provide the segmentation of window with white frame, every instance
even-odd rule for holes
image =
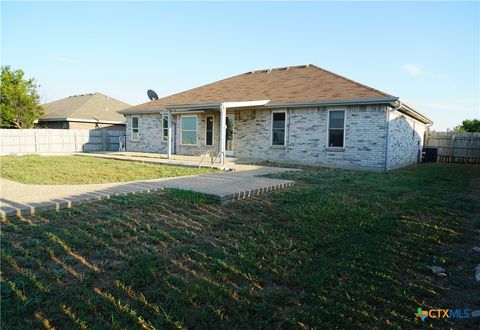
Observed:
[[[345,110],[331,110],[328,114],[328,147],[344,147],[344,142],[345,120]]]
[[[168,125],[169,123],[168,116],[167,114],[163,114],[162,117],[162,139],[164,142],[168,142]]]
[[[286,112],[273,112],[272,115],[272,145],[277,146],[283,146],[285,145],[286,127]]]
[[[210,146],[214,145],[213,144],[214,134],[214,120],[213,116],[207,116],[206,119],[206,124],[205,141],[205,145]]]
[[[197,116],[195,115],[193,116],[182,116],[181,119],[181,144],[186,145],[196,145],[197,143]]]
[[[139,117],[133,116],[131,118],[131,140],[136,141],[140,140],[139,139]]]

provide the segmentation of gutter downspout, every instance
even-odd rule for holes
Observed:
[[[387,105],[387,119],[386,137],[386,141],[385,160],[385,172],[389,171],[388,162],[389,140],[390,130],[390,112],[398,111],[402,106],[402,103],[400,99],[396,102],[398,102],[398,104],[395,108],[391,109],[390,110]]]

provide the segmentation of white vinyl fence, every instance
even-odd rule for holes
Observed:
[[[118,130],[114,130],[96,129],[92,130],[82,129],[71,130],[65,129],[0,129],[0,154],[35,153],[53,153],[91,151],[115,151],[119,150],[119,137],[124,136],[126,131]]]

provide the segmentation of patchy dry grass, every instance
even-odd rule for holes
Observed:
[[[20,329],[40,327],[71,328],[139,328],[143,329],[182,328],[384,328],[444,327],[471,328],[479,325],[473,320],[427,320],[423,323],[414,316],[418,307],[466,308],[480,309],[478,290],[473,278],[473,267],[480,257],[470,253],[475,238],[474,223],[480,219],[480,167],[433,164],[417,166],[386,174],[305,167],[303,172],[280,175],[298,181],[297,187],[256,199],[220,206],[200,194],[174,190],[116,198],[63,211],[46,213],[25,220],[11,219],[2,224],[2,302],[1,309],[2,329]],[[447,278],[436,277],[427,267],[432,265],[437,264],[447,269]]]
[[[121,182],[172,177],[208,173],[213,171],[209,169],[199,169],[148,163],[133,162],[93,157],[79,156],[49,156],[28,155],[24,156],[8,156],[0,157],[0,177],[27,184],[85,184],[102,183]]]

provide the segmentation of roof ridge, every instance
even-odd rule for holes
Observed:
[[[312,64],[303,64],[301,65],[279,67],[268,69],[250,71],[228,77],[172,94],[163,96],[157,100],[149,101],[129,107],[133,109],[162,109],[168,104],[177,102],[181,99],[183,100],[208,99],[210,103],[220,102],[225,101],[225,97],[241,98],[246,92],[246,95],[265,97],[265,95],[270,93],[270,90],[263,90],[257,93],[246,87],[250,78],[255,84],[266,85],[271,80],[267,78],[271,74],[273,80],[278,80],[280,76],[287,80],[291,79],[300,79],[317,85],[309,85],[312,93],[303,93],[307,99],[311,95],[322,97],[321,93],[332,96],[332,91],[325,90],[326,86],[322,82],[323,80],[332,81],[337,85],[342,85],[343,90],[337,91],[340,96],[333,96],[337,99],[345,98],[349,92],[345,90],[346,86],[352,89],[352,93],[356,95],[361,99],[375,98],[382,99],[391,99],[396,97],[379,90]],[[247,88],[248,92],[244,90],[244,94],[236,92],[236,83],[243,89]],[[219,89],[229,85],[230,90],[223,93]],[[282,97],[272,92],[277,99],[289,99],[289,97]],[[316,86],[322,91],[315,94]],[[290,84],[283,84],[283,89]],[[207,95],[202,96],[205,91],[208,91]]]
[[[54,103],[61,102],[68,99],[75,97],[77,97],[81,95],[82,97],[85,96],[89,96],[89,98],[86,98],[84,102],[77,107],[71,114],[75,113],[79,108],[83,107],[84,104],[88,102],[91,98],[92,95],[88,95],[89,93],[87,94],[83,94],[70,96],[50,102],[48,103]],[[46,113],[45,116],[47,115],[50,117],[57,113],[62,111],[62,109],[59,109],[55,111],[50,113]],[[48,104],[47,102],[46,104]]]
[[[384,95],[384,96],[391,97],[396,97],[392,95],[384,92],[382,91],[369,86],[356,81],[348,78],[339,74],[333,72],[317,66],[313,64],[308,65],[311,66],[317,69],[325,72],[335,76],[353,83],[359,86],[366,88],[370,90]]]
[[[295,68],[307,68],[313,64],[304,64],[302,65],[288,66],[284,67],[280,67],[268,69],[264,69],[248,71],[243,73],[231,76],[218,80],[196,87],[176,93],[161,97],[159,99],[142,103],[138,105],[135,105],[135,107],[147,104],[151,104],[160,103],[156,101],[158,101],[163,99],[167,97],[171,97],[183,94],[184,93],[190,92],[210,85],[216,84],[223,81],[247,74],[250,74],[259,71],[268,71],[284,69]]]
[[[70,114],[71,117],[72,115],[72,118],[76,118],[74,115],[79,112],[81,112],[81,109],[85,107],[86,104],[90,103],[97,93],[95,92],[93,93],[84,94],[81,96],[86,97],[85,102],[84,102],[80,105],[73,111]]]
[[[248,74],[263,73],[268,73],[272,71],[278,71],[283,70],[296,69],[307,68],[310,66],[312,66],[312,64],[303,64],[299,65],[287,66],[271,68],[263,69],[258,69],[245,72],[240,75],[243,75]]]
[[[125,108],[127,108],[131,107],[131,105],[102,93],[98,92],[93,92],[95,93],[89,93],[91,94],[89,98],[81,105],[74,111],[70,114],[73,115],[77,113],[81,113],[84,107],[86,107],[89,103],[93,102],[95,98],[106,98],[106,99],[116,103],[120,103],[125,104]],[[118,113],[119,110],[112,110],[109,108],[107,109],[101,109],[101,111],[105,110],[109,111],[111,110],[111,113]]]

